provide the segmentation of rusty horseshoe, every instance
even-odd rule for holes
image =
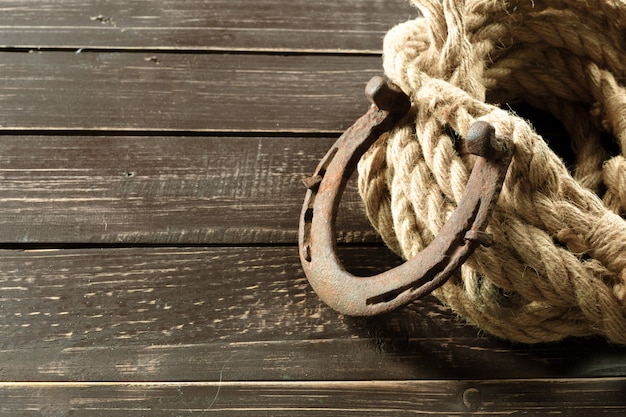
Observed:
[[[372,105],[367,113],[355,122],[335,143],[318,165],[313,175],[303,181],[308,188],[301,214],[299,229],[299,249],[302,266],[311,286],[323,301],[338,312],[352,316],[367,316],[387,312],[426,295],[443,284],[467,259],[479,245],[490,246],[492,238],[485,232],[492,210],[496,203],[513,153],[512,143],[495,135],[495,129],[489,123],[478,121],[471,125],[465,141],[467,151],[478,156],[459,204],[433,241],[423,250],[402,265],[372,277],[356,277],[344,269],[336,254],[335,220],[340,199],[348,180],[360,158],[373,143],[407,114],[411,106],[410,99],[395,85],[381,77],[373,77],[366,87],[366,93]]]

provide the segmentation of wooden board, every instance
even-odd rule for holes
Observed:
[[[485,336],[431,298],[386,316],[374,318],[345,318],[330,310],[315,296],[301,271],[296,247],[236,247],[228,248],[143,248],[50,250],[44,251],[0,251],[0,364],[0,381],[144,381],[287,380],[454,379],[562,377],[621,376],[626,370],[625,351],[596,340],[578,341],[535,347],[517,346]],[[340,253],[348,269],[358,275],[370,275],[398,264],[399,260],[383,249],[344,247]]]
[[[595,379],[553,380],[430,381],[415,381],[399,382],[381,381],[359,382],[259,382],[239,383],[118,384],[0,384],[0,412],[18,413],[22,416],[56,415],[93,416],[123,415],[128,416],[190,416],[195,415],[246,416],[353,416],[460,415],[519,416],[555,415],[580,416],[622,416],[625,378],[616,378],[602,381]]]
[[[174,137],[86,136],[13,136],[0,136],[0,241],[23,245],[114,244],[295,244],[299,217],[305,191],[302,179],[312,174],[317,164],[336,139],[324,137]],[[354,178],[343,197],[337,231],[341,242],[378,242],[379,238],[367,221],[363,205],[357,192]]]
[[[253,0],[242,1],[222,0],[160,1],[156,3],[150,0],[109,0],[94,2],[70,0],[4,0],[0,6],[0,44],[9,47],[28,49],[44,48],[89,49],[136,49],[204,51],[235,51],[380,53],[382,36],[390,27],[418,14],[405,0],[386,0],[309,1]]]
[[[371,77],[382,73],[381,59],[377,56],[359,56],[347,58],[343,56],[218,54],[157,54],[150,52],[122,53],[84,52],[49,52],[7,53],[0,64],[0,127],[5,131],[91,131],[180,133],[191,132],[217,133],[241,132],[338,134],[352,124],[369,106],[362,90]]]

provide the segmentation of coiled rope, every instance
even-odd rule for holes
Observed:
[[[385,36],[383,65],[386,75],[409,95],[415,105],[410,116],[369,150],[359,163],[359,189],[371,221],[388,246],[408,260],[421,250],[436,236],[462,196],[474,159],[462,152],[462,139],[473,122],[482,119],[494,125],[498,135],[507,135],[515,144],[515,154],[488,230],[496,241],[491,247],[478,249],[457,275],[433,294],[472,324],[499,337],[526,343],[554,341],[570,336],[603,335],[614,343],[626,344],[626,106],[626,2],[614,0],[412,0],[423,16],[396,26]],[[576,161],[568,168],[529,123],[507,109],[509,105],[523,102],[552,114],[565,126]]]

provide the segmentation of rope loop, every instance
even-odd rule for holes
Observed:
[[[498,135],[512,138],[516,150],[488,231],[495,238],[492,247],[478,249],[457,275],[435,292],[436,296],[471,323],[498,337],[528,343],[555,341],[570,336],[603,335],[614,343],[626,344],[626,84],[626,44],[622,41],[626,28],[626,2],[610,0],[528,0],[412,0],[423,16],[400,24],[388,32],[384,41],[383,67],[387,76],[418,104],[408,120],[372,146],[359,163],[359,188],[370,220],[390,248],[409,260],[432,241],[460,201],[475,159],[459,150],[470,125],[479,119],[493,124]],[[568,147],[574,158],[567,166],[533,127],[510,108],[522,103],[549,113],[561,122],[569,137]]]

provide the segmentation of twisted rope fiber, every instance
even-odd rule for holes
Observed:
[[[490,248],[479,248],[457,275],[434,293],[443,303],[486,332],[515,341],[529,343],[555,341],[570,336],[603,335],[614,343],[626,344],[626,116],[626,41],[626,2],[614,0],[518,0],[412,0],[423,16],[394,27],[385,37],[383,63],[386,75],[411,96],[414,106],[410,115],[388,135],[380,139],[359,162],[359,188],[370,220],[389,247],[407,259],[417,254],[435,237],[460,200],[475,158],[462,152],[462,139],[473,122],[482,119],[494,125],[498,135],[508,137],[515,145],[514,157],[488,230],[496,241]],[[520,101],[549,112],[565,125],[576,160],[569,170],[528,122],[505,108]],[[607,135],[614,144],[606,147]]]

